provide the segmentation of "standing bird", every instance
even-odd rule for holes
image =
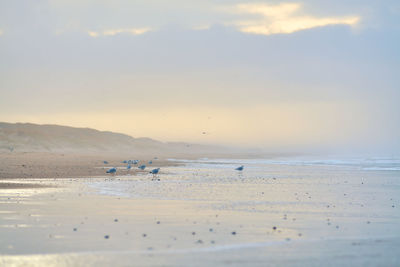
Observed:
[[[103,161],[104,164],[108,164],[108,161]]]
[[[109,169],[106,171],[106,173],[115,174],[117,171],[118,170],[114,167]]]
[[[151,159],[148,163],[148,164],[152,164],[153,163]]]
[[[234,169],[238,171],[243,171],[244,167],[243,165]]]
[[[159,170],[161,169],[159,168],[157,168],[150,171],[150,173],[154,175],[158,174]]]
[[[127,170],[130,170],[131,169],[131,165],[129,163],[127,166]]]
[[[138,168],[142,170],[144,170],[146,167],[147,166],[143,164],[144,165],[140,165]]]

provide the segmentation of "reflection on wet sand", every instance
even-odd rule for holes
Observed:
[[[332,166],[307,166],[248,163],[244,172],[239,174],[229,164],[221,166],[194,163],[186,166],[164,168],[159,181],[153,181],[151,175],[119,176],[112,178],[62,179],[33,179],[24,181],[34,183],[39,181],[51,187],[45,188],[17,189],[1,190],[0,235],[1,265],[63,265],[86,266],[128,265],[133,262],[137,265],[171,265],[175,266],[200,265],[235,265],[262,266],[267,262],[280,265],[320,265],[328,260],[334,264],[352,263],[357,264],[370,263],[392,265],[399,262],[400,228],[400,214],[398,210],[399,181],[397,172],[366,171],[355,168]]]

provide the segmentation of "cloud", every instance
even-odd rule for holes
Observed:
[[[194,26],[191,28],[196,31],[208,30],[212,27],[211,26],[210,24],[202,24]]]
[[[93,37],[106,36],[114,36],[119,34],[123,34],[140,35],[148,32],[152,30],[151,28],[122,28],[120,29],[111,29],[100,31],[89,31],[87,32],[89,36]]]
[[[238,14],[249,14],[259,17],[251,19],[235,21],[233,24],[238,30],[245,33],[266,35],[277,34],[287,34],[302,30],[331,25],[354,25],[358,23],[361,17],[357,16],[333,17],[317,17],[305,14],[298,14],[301,10],[302,5],[298,3],[282,3],[277,5],[259,4],[239,4],[234,7],[234,12]]]
[[[99,33],[92,31],[88,31],[88,35],[92,37],[98,37],[99,35]]]

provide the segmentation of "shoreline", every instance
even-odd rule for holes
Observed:
[[[103,152],[4,152],[0,152],[0,180],[5,179],[44,178],[83,178],[107,176],[106,169],[116,167],[121,171],[117,173],[134,175],[140,173],[146,173],[149,169],[161,167],[185,165],[185,162],[178,162],[182,159],[189,160],[195,160],[203,158],[230,158],[234,159],[241,158],[245,159],[264,158],[273,158],[280,155],[273,154],[269,155],[264,154],[234,153],[223,152],[217,153],[196,153],[190,154],[177,152],[153,154],[147,152],[125,153],[127,152],[119,153],[107,151]],[[122,162],[125,160],[140,160],[137,165],[131,164],[132,168],[129,172],[126,169],[127,164]],[[136,167],[142,164],[146,164],[146,170],[141,170]],[[147,164],[151,160],[153,164]],[[108,160],[108,164],[103,163]]]

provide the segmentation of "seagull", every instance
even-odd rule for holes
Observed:
[[[150,173],[154,175],[158,174],[159,170],[161,169],[159,168],[157,168],[150,171]]]
[[[148,164],[152,164],[153,163],[151,159],[148,163]]]
[[[103,161],[104,164],[108,164],[108,161]]]
[[[144,170],[146,167],[147,166],[143,164],[144,165],[140,165],[138,168],[142,170]]]
[[[135,165],[139,163],[139,160],[133,160],[133,164],[135,164]]]
[[[131,169],[131,165],[129,163],[127,166],[127,170],[130,170]]]
[[[125,161],[121,162],[126,164],[127,162],[127,160],[123,160]]]
[[[243,164],[242,166],[235,168],[235,170],[240,171],[242,171],[244,168]]]
[[[108,173],[115,174],[117,171],[118,170],[114,167],[109,169],[105,172]]]

